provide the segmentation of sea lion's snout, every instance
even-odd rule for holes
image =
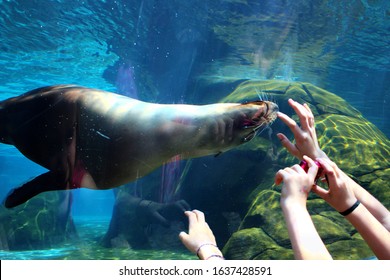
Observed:
[[[270,101],[255,101],[244,103],[219,103],[210,105],[206,107],[200,107],[205,117],[200,120],[196,131],[197,147],[205,154],[215,153],[219,154],[245,143],[252,139],[265,128],[271,124],[277,117],[278,105]]]
[[[250,102],[242,104],[244,106],[248,106],[250,111],[246,115],[242,123],[242,128],[245,130],[250,130],[248,134],[247,134],[242,138],[242,142],[247,142],[254,138],[260,129],[269,126],[277,117],[277,113],[279,110],[278,106],[276,103],[268,101],[253,101],[255,102]]]
[[[250,102],[242,104],[242,105],[255,107],[253,108],[257,110],[253,113],[253,115],[248,118],[244,121],[244,125],[249,126],[257,126],[263,124],[264,122],[267,124],[271,123],[276,119],[279,109],[277,104],[269,101],[253,101],[255,102]]]

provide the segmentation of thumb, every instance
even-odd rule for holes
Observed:
[[[190,252],[194,253],[196,252],[196,248],[193,248],[193,244],[192,246],[190,238],[188,234],[182,231],[182,232],[179,233],[179,238],[182,243]]]
[[[283,183],[284,179],[287,174],[285,170],[284,169],[280,169],[276,174],[275,176],[275,180],[274,181],[276,185],[279,185],[282,181]]]
[[[317,185],[315,185],[312,187],[312,191],[323,199],[326,200],[326,198],[328,195],[329,191]]]
[[[279,185],[283,180],[283,176],[279,173],[281,172],[277,172],[275,176],[275,177],[274,181],[275,185]]]
[[[179,237],[180,241],[184,243],[184,241],[188,239],[188,234],[185,232],[183,231],[179,233]]]

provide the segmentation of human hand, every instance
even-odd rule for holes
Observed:
[[[315,178],[318,171],[318,167],[313,160],[306,156],[303,156],[303,159],[307,161],[309,168],[307,174],[302,167],[297,164],[291,167],[286,168],[277,172],[275,178],[275,184],[278,185],[283,182],[283,185],[281,195],[281,203],[282,209],[289,204],[297,204],[302,206],[306,206],[307,197],[315,183]]]
[[[284,113],[278,112],[278,116],[290,129],[294,136],[295,140],[295,145],[282,133],[278,133],[277,136],[281,142],[281,143],[292,155],[301,160],[302,160],[304,154],[313,159],[321,157],[327,157],[325,153],[320,149],[316,133],[315,126],[314,116],[311,110],[307,104],[301,104],[291,99],[288,100],[289,105],[293,108],[297,115],[298,115],[301,127],[291,118]]]
[[[323,158],[319,158],[316,160],[320,163],[327,180],[328,184],[328,188],[327,190],[317,185],[313,187],[312,191],[318,195],[322,198],[336,210],[339,212],[342,212],[348,209],[355,203],[357,199],[354,193],[354,187],[350,179],[335,163],[328,159]]]
[[[193,253],[196,253],[200,259],[207,259],[216,255],[221,256],[218,258],[222,258],[222,254],[217,246],[215,237],[212,231],[205,220],[204,213],[198,210],[191,211],[186,211],[185,214],[188,218],[189,222],[189,228],[188,233],[182,232],[179,234],[179,238],[186,248]]]

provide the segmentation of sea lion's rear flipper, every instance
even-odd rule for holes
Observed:
[[[26,183],[19,187],[12,190],[7,196],[4,202],[5,208],[12,208],[24,203],[33,197],[43,192],[50,191],[60,190],[64,190],[68,187],[65,180],[61,181],[57,179],[62,177],[57,175],[59,174],[52,171],[43,174]]]

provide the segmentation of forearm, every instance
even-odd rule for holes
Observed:
[[[361,186],[354,181],[354,180],[349,177],[348,177],[350,182],[353,186],[354,193],[356,197],[379,222],[390,232],[390,211],[382,204],[377,199]]]
[[[352,213],[346,216],[347,220],[354,226],[364,239],[367,243],[378,259],[390,259],[390,233],[367,209],[364,204],[360,204]]]
[[[295,259],[305,260],[312,259],[332,259],[332,258],[325,246],[318,233],[306,208],[302,206],[290,205],[288,206],[284,205],[282,207],[288,230],[289,235],[292,245],[294,252]]]

